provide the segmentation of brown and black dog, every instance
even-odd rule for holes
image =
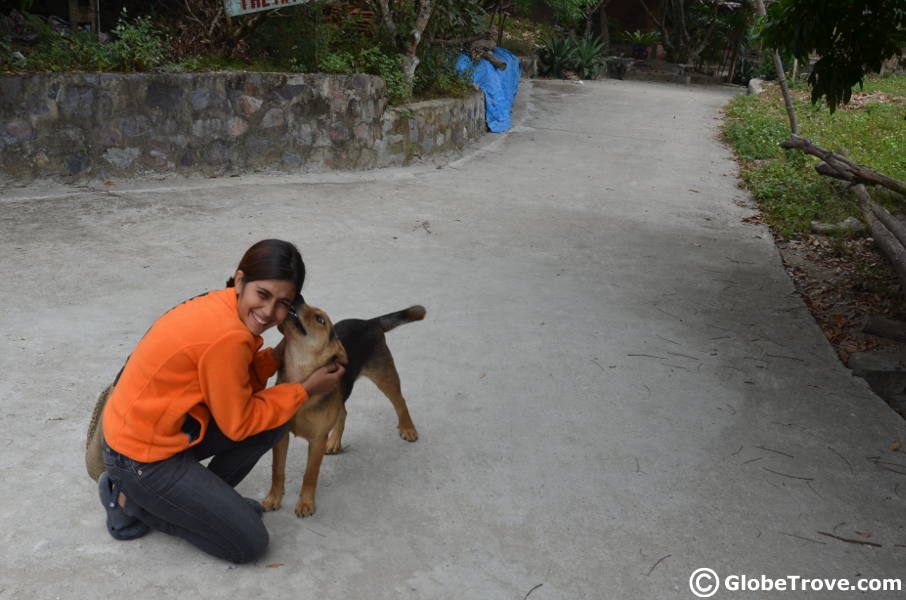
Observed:
[[[315,511],[315,492],[323,455],[341,452],[346,415],[345,403],[352,391],[355,381],[362,375],[372,380],[391,402],[397,412],[399,434],[404,440],[415,442],[418,435],[401,392],[399,376],[385,338],[385,332],[403,324],[423,319],[426,313],[422,306],[416,306],[368,320],[346,319],[334,325],[323,311],[299,300],[294,307],[295,316],[288,317],[280,327],[286,341],[283,366],[278,373],[277,383],[302,382],[317,368],[332,363],[343,363],[346,369],[339,386],[331,393],[313,397],[303,404],[291,420],[289,434],[273,448],[272,487],[262,503],[266,511],[280,508],[285,491],[285,470],[290,434],[308,439],[308,459],[295,512],[298,517],[311,516]]]

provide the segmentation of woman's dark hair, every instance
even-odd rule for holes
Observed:
[[[275,239],[266,239],[258,242],[249,248],[243,256],[237,268],[243,272],[245,282],[260,280],[286,280],[294,283],[297,297],[300,293],[305,277],[305,266],[299,251],[292,243]],[[226,287],[233,287],[235,283],[234,278],[230,277],[226,283]]]

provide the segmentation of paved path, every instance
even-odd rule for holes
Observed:
[[[525,116],[508,136],[489,138],[467,156],[448,165],[348,174],[122,182],[90,188],[35,187],[0,191],[0,347],[3,467],[0,495],[0,599],[105,598],[124,599],[259,598],[547,600],[692,598],[688,577],[701,566],[725,575],[826,578],[905,577],[906,458],[887,449],[905,434],[902,421],[838,362],[796,295],[765,228],[740,222],[751,213],[728,152],[718,141],[719,110],[733,91],[607,80],[583,85],[541,81],[523,92]],[[418,302],[428,307],[428,319],[392,332],[390,341],[421,438],[415,445],[397,439],[390,405],[365,381],[351,398],[346,453],[325,461],[315,517],[298,521],[288,507],[264,517],[272,536],[269,552],[258,564],[235,567],[205,556],[184,543],[157,533],[127,544],[108,537],[93,486],[82,467],[83,435],[95,397],[154,318],[186,297],[221,286],[247,245],[266,236],[297,241],[310,268],[304,296],[337,318],[373,316]],[[262,498],[270,482],[267,458],[240,486],[241,493]],[[290,481],[300,481],[306,443],[295,440],[290,451]],[[803,594],[721,592],[715,597],[799,597]],[[813,597],[856,597],[856,593],[817,594]]]

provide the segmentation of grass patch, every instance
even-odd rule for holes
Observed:
[[[844,185],[815,172],[814,167],[820,161],[797,150],[784,150],[777,145],[790,134],[779,86],[774,85],[758,96],[737,96],[725,109],[724,137],[733,148],[740,162],[742,178],[763,212],[768,223],[777,234],[789,238],[808,233],[811,221],[838,222],[849,216],[861,218],[860,211]],[[794,104],[799,122],[800,134],[821,146],[846,155],[851,159],[895,178],[906,180],[906,75],[892,75],[887,77],[873,76],[866,78],[864,89],[855,88],[852,103],[831,114],[824,105],[812,106],[806,89],[793,89]],[[873,190],[876,199],[895,213],[906,209],[903,200],[894,195]]]

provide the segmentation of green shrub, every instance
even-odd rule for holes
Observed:
[[[545,37],[538,52],[539,60],[539,70],[542,75],[560,77],[567,71],[575,71],[582,79],[592,79],[596,78],[606,60],[607,49],[598,37],[593,37],[577,39],[572,35],[555,35]]]
[[[542,41],[542,45],[538,52],[540,74],[558,77],[562,76],[565,71],[575,69],[576,42],[572,36],[555,35],[545,37]]]
[[[26,69],[37,71],[143,71],[162,66],[166,62],[169,47],[166,35],[152,23],[150,17],[140,17],[129,23],[125,11],[113,30],[114,40],[104,44],[87,32],[62,32],[54,30],[41,18],[29,15],[29,23],[37,36],[36,42],[22,52],[26,55]]]
[[[168,39],[165,33],[156,27],[148,16],[140,17],[129,23],[125,9],[113,31],[115,40],[104,46],[111,68],[115,70],[130,71],[146,71],[162,65],[166,62],[169,51]]]
[[[575,64],[575,69],[580,77],[584,79],[593,79],[597,77],[606,59],[607,49],[599,37],[589,37],[576,42],[574,58]]]
[[[319,63],[318,67],[322,72],[340,74],[366,73],[379,76],[384,80],[387,95],[391,103],[399,103],[408,100],[408,94],[402,72],[402,55],[396,54],[386,54],[378,48],[374,47],[360,51],[357,55],[344,51],[330,53]]]
[[[413,95],[421,99],[440,97],[460,97],[474,90],[471,81],[471,74],[460,75],[455,68],[455,57],[442,50],[425,52],[416,71],[413,89]]]
[[[319,62],[318,66],[319,70],[325,73],[348,74],[356,72],[356,61],[352,54],[345,52],[333,52],[328,54]]]

